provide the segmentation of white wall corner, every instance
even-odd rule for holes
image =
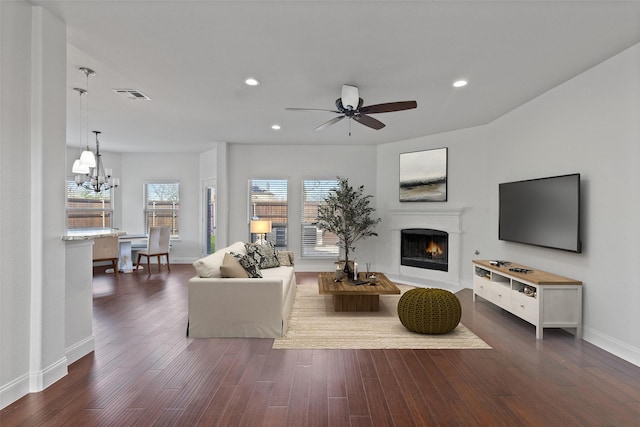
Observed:
[[[29,392],[38,392],[43,390],[62,378],[67,375],[68,371],[67,367],[68,363],[67,358],[63,357],[57,361],[42,370],[29,372]]]

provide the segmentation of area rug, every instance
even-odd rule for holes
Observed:
[[[415,333],[408,330],[400,323],[397,313],[397,304],[401,295],[380,295],[380,312],[334,312],[332,298],[328,295],[319,295],[317,285],[299,285],[290,317],[288,330],[285,336],[274,340],[273,348],[280,349],[490,349],[491,347],[460,323],[451,333],[440,335],[427,335]],[[403,293],[413,287],[405,285],[397,285]]]

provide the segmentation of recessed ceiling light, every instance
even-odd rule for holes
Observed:
[[[454,87],[458,88],[466,86],[469,83],[465,80],[457,80],[459,81],[455,81],[453,84]]]
[[[280,130],[281,128],[282,127],[278,124],[274,124],[270,127],[274,130]]]
[[[250,86],[256,86],[260,84],[260,83],[257,79],[253,78],[247,78],[244,83]]]

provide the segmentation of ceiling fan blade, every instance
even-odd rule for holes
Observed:
[[[336,117],[322,124],[315,129],[317,131],[321,130],[334,124],[340,121],[346,117],[343,115],[340,116]]]
[[[362,114],[358,114],[353,116],[353,119],[366,126],[376,130],[379,130],[386,126],[385,125],[385,124],[376,119],[366,115]]]
[[[365,106],[359,109],[359,112],[367,114],[381,113],[398,111],[416,108],[417,106],[417,101],[402,101],[400,102],[394,102],[378,104],[373,105]]]
[[[302,108],[285,108],[285,110],[292,111],[316,111],[329,112],[336,113],[340,114],[341,112],[336,110],[322,109]]]
[[[341,98],[342,104],[345,109],[349,109],[350,106],[353,111],[358,107],[359,101],[359,91],[357,87],[352,85],[348,85],[344,84],[342,88]]]

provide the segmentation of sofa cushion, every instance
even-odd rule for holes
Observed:
[[[261,278],[263,277],[261,273],[260,269],[256,261],[251,257],[247,255],[244,255],[233,252],[231,253],[239,262],[246,272],[249,278]]]
[[[261,269],[274,268],[280,266],[273,243],[267,241],[266,243],[262,244],[257,244],[249,243],[245,244],[246,252],[249,257],[253,258]]]
[[[221,277],[220,267],[223,263],[225,253],[235,252],[244,255],[246,252],[243,242],[237,242],[227,247],[222,248],[210,255],[194,262],[193,265],[198,276],[202,278],[217,278]]]
[[[293,266],[294,264],[294,252],[292,251],[282,251],[280,250],[276,252],[276,255],[280,264],[280,266]]]
[[[237,259],[232,255],[228,253],[225,253],[223,263],[220,267],[221,275],[224,278],[247,278],[249,277],[247,272]]]

